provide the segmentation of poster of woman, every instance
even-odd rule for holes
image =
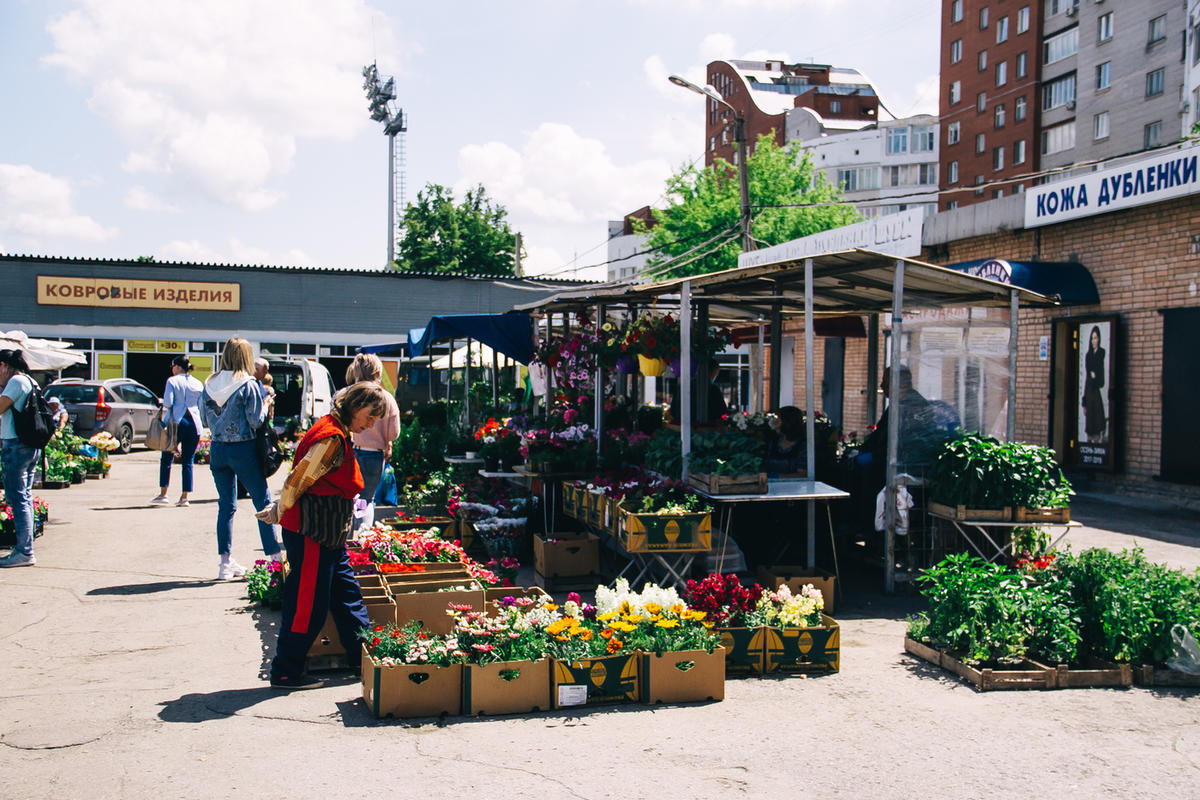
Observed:
[[[1110,466],[1112,361],[1112,323],[1108,320],[1083,322],[1078,326],[1079,356],[1079,371],[1078,380],[1079,394],[1077,443],[1081,465],[1101,467]]]

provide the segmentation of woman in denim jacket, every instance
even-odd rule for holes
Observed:
[[[236,485],[239,480],[249,494],[256,510],[260,511],[270,505],[269,491],[258,460],[255,444],[255,431],[266,422],[266,410],[258,384],[253,375],[253,351],[249,343],[241,337],[233,337],[225,344],[220,361],[220,370],[209,377],[205,384],[200,407],[202,422],[211,432],[210,467],[218,493],[217,540],[220,559],[218,579],[224,580],[245,575],[245,569],[231,557],[232,521],[237,507]],[[264,552],[273,560],[283,560],[282,550],[272,525],[258,521],[259,531]]]

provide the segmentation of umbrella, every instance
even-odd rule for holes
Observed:
[[[86,363],[86,356],[81,352],[72,350],[70,343],[28,337],[23,331],[15,330],[0,334],[0,349],[21,350],[30,370],[60,370],[73,365]]]

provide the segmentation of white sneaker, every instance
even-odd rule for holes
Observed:
[[[14,549],[9,555],[0,560],[0,568],[18,567],[25,566],[32,566],[36,564],[36,557],[32,554],[25,555]]]
[[[170,501],[165,495],[161,495],[153,498],[150,502],[151,505],[157,505],[162,506],[169,505]]]
[[[239,578],[245,575],[245,568],[233,559],[232,556],[222,556],[218,573],[218,580],[229,580],[235,578]]]

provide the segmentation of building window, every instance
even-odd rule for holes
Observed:
[[[986,96],[986,92],[980,92],[977,96],[977,112],[982,113],[986,110],[986,105],[987,101]]]
[[[977,59],[978,71],[983,72],[987,67],[987,50],[982,50],[978,52]]]
[[[1162,94],[1164,90],[1165,76],[1165,68],[1160,68],[1151,72],[1146,75],[1146,97],[1152,97]]]
[[[1144,126],[1144,148],[1148,149],[1160,146],[1161,142],[1163,125],[1161,121],[1155,121]]]
[[[920,184],[937,185],[937,169],[938,165],[935,163],[924,163],[919,165],[918,172],[918,181]]]
[[[935,149],[936,135],[936,126],[914,126],[911,130],[911,152],[916,153],[931,152]]]
[[[985,6],[980,10],[979,19],[979,26],[980,30],[987,29],[989,22],[989,9]]]
[[[978,155],[986,151],[986,137],[984,133],[980,133],[976,135],[976,142],[975,151]]]
[[[952,64],[960,62],[962,58],[962,39],[958,39],[951,43],[950,54],[950,60]]]
[[[1003,61],[996,65],[996,86],[1004,86],[1007,82],[1007,61]]]
[[[1001,170],[1004,166],[1004,155],[1005,149],[1002,145],[993,149],[993,170]]]
[[[947,133],[947,144],[950,145],[957,144],[960,140],[961,125],[958,121],[948,124]]]
[[[1113,12],[1109,12],[1101,15],[1098,19],[1098,43],[1103,43],[1113,38],[1114,28]]]
[[[887,130],[886,152],[890,155],[908,153],[908,127],[894,127]]]
[[[976,186],[982,186],[985,181],[984,176],[980,175],[976,175],[975,182]],[[976,196],[983,196],[984,192],[984,188],[978,188],[974,191]]]
[[[949,88],[949,103],[952,105],[957,104],[961,99],[961,81],[952,81]]]
[[[1079,42],[1079,30],[1077,26],[1045,39],[1043,50],[1043,64],[1049,64],[1054,63],[1077,53]]]
[[[1072,149],[1075,145],[1075,121],[1044,129],[1042,133],[1042,155],[1050,155]]]
[[[844,191],[854,191],[878,189],[880,180],[880,171],[879,167],[842,168],[837,170],[837,181],[840,188]]]
[[[959,178],[958,173],[958,160],[948,162],[947,178],[949,184],[953,184],[957,183]]]
[[[993,199],[998,199],[1004,197],[1004,192],[1002,188],[998,188],[993,190],[991,195]]]
[[[840,113],[841,109],[841,102],[833,99],[830,103],[830,112],[833,114]]]
[[[1167,36],[1167,16],[1164,14],[1149,20],[1148,33],[1148,44],[1153,44],[1165,40]]]
[[[1026,144],[1025,140],[1017,140],[1013,145],[1013,164],[1024,164],[1026,157]]]
[[[1192,28],[1193,51],[1192,54],[1193,64],[1200,64],[1200,22]]]
[[[1042,111],[1049,110],[1061,106],[1074,103],[1076,96],[1076,74],[1072,72],[1044,84],[1043,88]]]
[[[1094,116],[1093,137],[1096,140],[1106,139],[1110,133],[1110,113],[1106,111]]]
[[[1017,16],[1017,33],[1020,34],[1025,32],[1029,29],[1030,23],[1030,6],[1025,6],[1018,11]]]
[[[1193,90],[1191,103],[1192,119],[1194,124],[1200,122],[1200,87]]]
[[[1005,16],[997,19],[996,36],[996,43],[1002,43],[1008,40],[1008,32],[1009,18]]]
[[[716,145],[716,138],[714,137],[710,137],[710,148],[709,146],[710,151],[715,151]]]
[[[947,203],[947,210],[954,210],[958,208],[958,201],[952,200]]]
[[[1022,78],[1027,76],[1027,52],[1022,52],[1016,56],[1016,78]]]
[[[1022,96],[1017,98],[1014,102],[1014,117],[1016,121],[1022,121],[1026,119],[1027,111],[1027,104],[1026,97]]]
[[[1096,91],[1107,89],[1111,86],[1111,62],[1107,61],[1097,65],[1096,70]]]
[[[994,109],[994,127],[998,129],[1005,127],[1006,119],[1006,110],[1004,104],[997,104]]]
[[[963,0],[953,0],[951,7],[951,22],[960,22],[963,18]]]

